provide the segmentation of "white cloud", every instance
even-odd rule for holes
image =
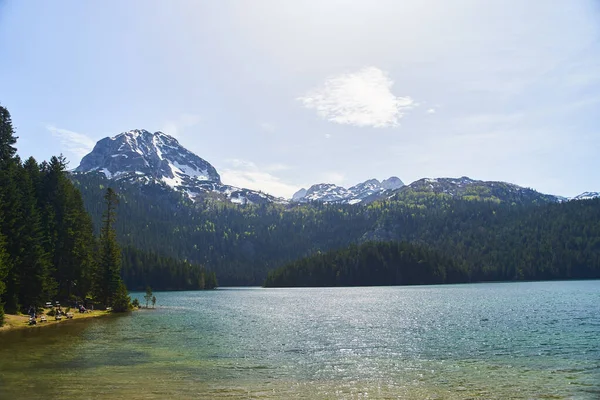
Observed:
[[[369,126],[379,128],[397,126],[406,111],[415,106],[414,101],[409,97],[397,97],[390,90],[394,83],[385,72],[375,67],[366,67],[356,72],[338,75],[327,79],[323,85],[310,91],[305,95],[298,98],[306,108],[314,109],[320,117],[332,122],[363,127]]]
[[[429,114],[433,114],[437,111],[433,108],[431,108],[427,110],[427,113]]]
[[[237,159],[229,159],[224,161],[230,166],[219,170],[223,182],[229,185],[256,190],[260,190],[269,194],[286,198],[290,198],[300,187],[288,184],[284,182],[278,177],[270,173],[287,169],[290,167],[282,164],[275,164],[269,165],[263,168],[259,168],[254,162]]]
[[[50,131],[53,136],[58,138],[66,151],[80,158],[88,154],[92,150],[95,145],[96,141],[84,134],[56,127],[52,125],[49,125],[45,127]]]
[[[186,128],[190,128],[197,125],[201,121],[201,117],[199,115],[183,113],[176,119],[165,122],[163,126],[160,130],[165,133],[172,136],[176,137],[180,137],[183,133]]]
[[[330,134],[326,134],[323,136],[327,139],[329,139],[333,136]]]

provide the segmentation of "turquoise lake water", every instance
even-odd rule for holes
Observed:
[[[600,281],[580,281],[399,287],[280,289],[234,288],[211,291],[156,293],[158,309],[88,321],[73,321],[53,327],[0,334],[0,399],[199,399],[298,399],[376,399],[380,398],[433,399],[600,399]]]

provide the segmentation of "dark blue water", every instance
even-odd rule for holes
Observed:
[[[157,310],[135,312],[131,316],[11,334],[0,338],[0,398],[28,398],[43,389],[46,398],[68,398],[82,392],[84,398],[344,398],[532,399],[545,398],[600,399],[600,281],[550,282],[408,287],[284,289],[222,289],[214,291],[157,293]]]

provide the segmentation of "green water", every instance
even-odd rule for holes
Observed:
[[[271,399],[404,398],[413,399],[600,399],[600,281],[578,282],[509,283],[447,286],[305,289],[222,289],[214,291],[157,293],[158,307],[155,311],[140,311],[128,316],[67,323],[53,327],[0,334],[0,399],[214,399]]]

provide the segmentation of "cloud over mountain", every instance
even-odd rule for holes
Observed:
[[[306,108],[316,110],[317,114],[322,118],[335,123],[366,127],[384,128],[397,126],[400,120],[408,110],[416,105],[410,97],[399,97],[391,92],[394,82],[387,73],[376,67],[367,67],[355,72],[342,74],[328,78],[322,85],[309,91],[303,96],[298,98]]]

